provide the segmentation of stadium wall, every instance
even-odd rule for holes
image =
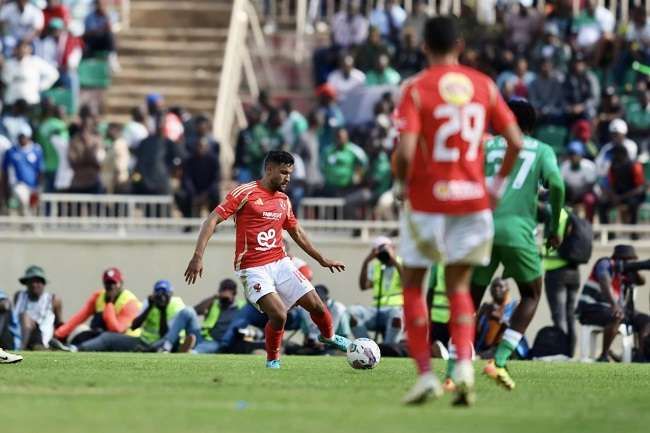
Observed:
[[[0,238],[0,288],[11,295],[20,288],[18,280],[28,265],[37,264],[45,268],[49,281],[48,289],[62,297],[64,304],[64,317],[68,318],[81,306],[91,292],[101,287],[101,275],[104,269],[110,266],[117,266],[123,271],[126,286],[143,299],[150,293],[155,280],[165,278],[171,280],[180,296],[190,305],[215,292],[219,281],[224,278],[236,278],[232,269],[233,250],[234,246],[231,238],[225,235],[217,235],[210,243],[205,255],[203,278],[194,286],[188,287],[183,280],[183,273],[193,250],[194,239],[186,236],[158,238],[152,236],[144,237],[117,238],[113,236],[55,236],[33,237],[22,235],[11,236],[3,234]],[[314,284],[322,283],[328,286],[334,298],[349,305],[355,303],[372,304],[371,291],[360,292],[357,286],[358,276],[363,259],[369,251],[369,243],[354,239],[344,240],[314,238],[315,242],[326,256],[342,260],[347,266],[347,270],[340,274],[331,274],[302,253],[298,255],[308,260],[314,270]],[[540,308],[527,334],[531,339],[541,327],[550,324],[550,315],[545,297],[540,301]],[[637,292],[637,309],[648,312],[648,284]],[[595,245],[593,258],[611,254],[611,247]],[[650,246],[636,248],[641,259],[650,258]],[[582,266],[582,282],[590,271],[590,266]],[[297,247],[293,247],[293,252],[298,252]]]

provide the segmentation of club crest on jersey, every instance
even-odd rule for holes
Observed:
[[[483,186],[479,183],[475,182],[460,180],[452,180],[448,181],[439,181],[434,184],[433,189],[433,194],[436,199],[440,201],[474,200],[482,198],[485,194]]]
[[[261,198],[257,198],[254,202],[255,205],[262,206],[264,203],[262,199]]]
[[[439,93],[443,100],[449,104],[459,106],[464,105],[471,101],[471,100],[474,95],[474,88],[472,82],[466,75],[455,72],[448,72],[439,81]]]
[[[253,287],[254,290],[259,293],[260,292],[262,288],[260,283],[255,283]]]

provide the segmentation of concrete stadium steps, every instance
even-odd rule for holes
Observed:
[[[113,81],[104,98],[104,105],[108,118],[114,121],[124,119],[135,105],[143,105],[147,94],[157,92],[164,96],[168,107],[178,105],[185,107],[191,112],[213,114],[225,49],[232,5],[232,1],[218,0],[131,0],[131,13],[130,28],[118,34],[118,48],[121,70],[113,75]]]

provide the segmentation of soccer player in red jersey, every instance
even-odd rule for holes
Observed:
[[[185,272],[186,283],[194,284],[197,278],[202,276],[204,251],[218,224],[234,215],[236,227],[236,240],[235,269],[243,284],[247,299],[268,316],[265,334],[268,368],[280,368],[280,350],[288,310],[295,305],[305,308],[321,332],[320,341],[346,352],[350,340],[334,334],[331,315],[316,293],[312,285],[297,268],[285,251],[282,234],[285,229],[296,243],[322,266],[334,271],[342,271],[346,268],[341,262],[324,258],[309,240],[294,215],[289,199],[285,193],[293,170],[294,160],[290,153],[282,151],[272,151],[267,154],[264,164],[265,173],[261,180],[241,185],[230,192],[222,203],[216,207],[202,224],[193,256]]]
[[[464,47],[456,18],[440,16],[428,20],[425,26],[425,50],[430,66],[403,85],[401,100],[396,113],[401,138],[394,155],[396,194],[404,196],[404,207],[400,219],[400,254],[404,262],[403,283],[405,323],[409,353],[416,363],[420,378],[402,400],[406,404],[417,404],[442,393],[440,383],[431,372],[427,309],[421,288],[428,267],[434,262],[444,263],[451,318],[449,323],[451,338],[456,347],[458,362],[455,370],[456,394],[454,405],[469,405],[473,401],[474,370],[471,362],[474,333],[474,310],[469,290],[472,266],[489,264],[493,231],[491,208],[497,201],[506,177],[512,168],[522,144],[521,133],[511,112],[491,79],[476,70],[459,65],[458,58]],[[485,182],[482,139],[489,125],[507,140],[508,146],[500,172],[487,187]]]

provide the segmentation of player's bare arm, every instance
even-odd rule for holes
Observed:
[[[212,235],[215,232],[217,225],[223,221],[214,209],[202,223],[193,255],[184,274],[186,283],[190,284],[194,284],[198,278],[202,277],[203,265],[203,254]]]
[[[342,262],[328,259],[322,256],[320,252],[316,249],[308,238],[306,233],[298,223],[296,226],[287,230],[292,239],[299,245],[302,250],[315,260],[323,267],[329,268],[333,274],[335,271],[340,272],[345,270],[345,266]]]

